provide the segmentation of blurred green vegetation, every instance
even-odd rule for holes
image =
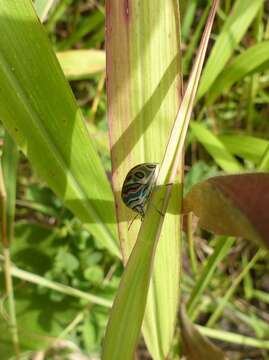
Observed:
[[[268,170],[269,166],[264,160],[269,150],[269,44],[269,2],[263,2],[256,13],[254,19],[250,19],[246,30],[233,46],[222,68],[196,105],[186,147],[185,166],[186,171],[185,190],[189,190],[194,184],[211,176],[228,172],[259,170],[263,163],[263,170]],[[112,300],[118,286],[123,267],[120,261],[103,248],[99,241],[85,230],[81,223],[43,183],[33,171],[24,155],[20,154],[17,176],[16,218],[14,239],[11,245],[12,262],[19,268],[58,283],[64,284],[107,300]],[[50,342],[63,337],[75,343],[88,356],[98,356],[110,308],[104,306],[91,304],[86,301],[49,288],[33,285],[21,278],[14,281],[18,324],[23,351],[45,348]],[[187,239],[184,244],[184,272],[182,286],[183,301],[187,301],[199,282],[199,277],[217,247],[221,255],[210,260],[215,266],[205,288],[199,294],[199,303],[191,315],[200,324],[205,326],[222,298],[257,250],[254,246],[243,240],[221,239],[226,245],[225,249],[221,247],[219,238],[198,228],[194,235],[194,253],[197,268],[190,259]],[[44,26],[56,53],[71,50],[104,50],[105,18],[105,1],[89,0],[60,0],[54,2],[44,22]],[[238,333],[246,336],[269,341],[268,313],[269,307],[269,268],[267,258],[262,255],[245,275],[225,305],[223,314],[214,324],[213,328]],[[88,128],[109,177],[111,169],[109,149],[105,86],[104,59],[98,58],[99,69],[83,76],[75,74],[80,65],[79,59],[72,64],[73,75],[70,84],[84,116]],[[182,47],[184,59],[184,79],[188,77],[192,60],[205,20],[203,15],[208,9],[209,0],[180,0],[182,21]],[[245,347],[239,344],[231,344],[223,337],[221,345],[233,359],[269,359],[268,348]],[[0,359],[8,359],[14,354],[7,331],[4,289],[1,285]],[[217,41],[220,37],[224,38],[223,27],[231,13],[234,1],[224,0],[218,12],[212,37]],[[147,358],[142,342],[139,351],[141,358]],[[240,6],[244,7],[243,2],[237,1],[239,13],[244,14]],[[178,348],[176,343],[172,358],[177,359]],[[220,42],[220,54],[224,56],[226,49]],[[1,145],[3,145],[4,130],[1,126]],[[207,88],[207,79],[203,79],[203,87]],[[35,1],[42,9],[42,2]]]

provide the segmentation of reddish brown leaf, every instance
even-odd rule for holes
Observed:
[[[184,309],[185,308],[181,308],[180,314],[181,326],[181,333],[183,346],[183,350],[184,354],[188,360],[223,360],[227,359],[221,349],[215,345],[200,333],[188,318]]]
[[[269,247],[269,173],[251,173],[244,174],[214,177],[203,182],[193,187],[184,200],[184,212],[188,212],[192,211],[199,217],[201,227],[218,234],[239,236],[258,242]]]

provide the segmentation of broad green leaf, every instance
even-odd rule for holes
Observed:
[[[229,360],[222,351],[222,350],[215,345],[200,333],[198,329],[195,326],[188,318],[184,308],[181,308],[180,314],[181,324],[181,333],[183,346],[183,350],[184,354],[188,360]]]
[[[23,149],[37,172],[74,213],[85,225],[88,230],[113,254],[119,256],[116,232],[113,195],[100,160],[89,136],[80,111],[77,106],[41,24],[37,18],[31,3],[27,0],[23,0],[19,2],[0,0],[0,32],[5,35],[0,37],[0,116],[4,125],[16,141]]]
[[[269,214],[268,210],[269,196],[269,173],[250,173],[248,174],[222,176],[209,179],[193,187],[184,200],[184,212],[193,211],[199,219],[202,227],[214,233],[224,235],[229,235],[246,238],[262,245],[269,247]]]
[[[181,58],[179,50],[179,17],[178,10],[173,1],[164,2],[160,0],[154,2],[146,1],[142,2],[137,0],[127,3],[121,0],[116,2],[107,1],[107,55],[107,87],[110,135],[112,148],[113,185],[117,206],[120,239],[125,263],[135,242],[141,221],[137,219],[128,232],[128,224],[135,214],[123,205],[120,194],[123,182],[128,171],[137,164],[147,162],[160,162],[163,156],[168,137],[179,106],[180,98],[180,78]],[[170,205],[174,213],[167,214],[156,258],[154,276],[150,289],[143,331],[147,345],[154,359],[161,359],[167,355],[173,336],[177,308],[179,288],[179,259],[180,223],[179,225],[180,190],[178,185],[174,192],[174,197]],[[137,277],[150,276],[145,270],[148,264],[145,259],[145,263],[137,272]],[[139,320],[143,319],[144,305],[139,310]],[[128,321],[132,322],[132,318],[137,315],[132,311]],[[148,293],[144,292],[140,294],[146,299]],[[127,359],[123,350],[122,358]],[[116,359],[116,346],[113,355]],[[140,326],[134,330],[139,333]],[[106,356],[111,359],[108,351]],[[146,249],[145,256],[149,256]],[[118,323],[124,324],[122,319]]]
[[[269,41],[265,41],[251,47],[246,50],[241,54],[235,58],[233,60],[221,73],[216,79],[207,96],[207,103],[210,104],[214,102],[218,96],[228,91],[231,86],[238,81],[242,79],[246,76],[252,73],[259,71],[261,66],[267,64],[267,68],[269,68]]]
[[[205,148],[215,161],[224,171],[229,172],[239,172],[243,170],[241,166],[237,160],[233,157],[225,147],[223,143],[208,129],[202,124],[195,122],[191,122],[191,128],[192,132],[197,139]]]
[[[57,52],[57,57],[61,65],[63,71],[65,75],[68,80],[73,80],[86,79],[91,75],[105,70],[105,52],[101,50],[95,50],[73,50],[61,52]]]
[[[224,134],[219,136],[220,140],[231,154],[238,156],[246,160],[254,162],[256,164],[260,162],[263,155],[269,143],[266,139],[258,138],[257,137],[240,134]]]
[[[123,359],[128,360],[133,358],[135,348],[139,335],[145,309],[151,275],[157,246],[171,255],[161,262],[156,256],[155,263],[159,266],[158,271],[165,273],[173,261],[178,267],[178,259],[173,260],[174,253],[178,251],[174,241],[174,235],[165,239],[167,244],[162,245],[162,239],[158,245],[164,219],[164,215],[168,209],[168,220],[170,213],[175,214],[180,207],[180,197],[176,198],[178,184],[172,187],[166,185],[174,183],[178,170],[182,166],[181,161],[184,144],[202,68],[218,1],[214,1],[209,17],[186,89],[173,126],[172,132],[167,145],[154,190],[149,202],[145,217],[140,228],[135,245],[128,260],[127,266],[122,277],[119,289],[113,305],[104,341],[103,360]],[[171,299],[166,308],[167,302],[159,302],[150,307],[150,312],[146,321],[150,322],[150,316],[153,320],[156,311],[160,312],[160,319],[168,318],[168,310],[172,315],[171,306],[175,293],[173,289],[169,289],[163,281],[163,288],[158,288],[158,294],[162,295],[162,300]],[[119,20],[131,28],[132,15],[136,19],[134,8],[127,8],[127,12],[123,13],[123,11],[112,13],[117,9],[110,4],[106,9],[109,16],[114,15],[113,20],[118,14],[119,18],[114,22],[108,21],[107,28],[115,32],[115,27]],[[166,334],[159,323],[157,328],[153,328],[156,332],[156,338],[160,341],[157,349],[165,349],[163,339],[160,334]],[[168,3],[160,2],[159,6],[154,5],[150,13],[152,18],[155,9],[159,12],[159,16],[167,13],[159,10]],[[168,357],[166,352],[159,353],[153,347],[155,359]],[[108,74],[113,74],[112,69],[118,69],[110,64],[111,68],[108,68]],[[153,282],[156,289],[159,278],[153,277]],[[172,200],[177,202],[168,202],[172,188]],[[160,211],[156,211],[156,206],[153,204],[158,204]],[[171,277],[177,277],[179,273],[173,273]],[[113,120],[113,111],[110,115],[110,121]],[[107,81],[115,84],[110,77]],[[108,52],[108,65],[110,54],[111,48]],[[114,90],[119,90],[117,83]],[[109,97],[112,95],[109,88]],[[171,16],[168,23],[171,24]],[[108,43],[112,39],[108,37]],[[140,10],[139,15],[144,13]],[[125,78],[127,88],[128,82]],[[147,16],[147,25],[149,17]]]
[[[201,79],[201,83],[199,88],[197,97],[198,99],[205,95],[212,85],[217,77],[221,72],[235,49],[244,35],[249,26],[257,14],[257,13],[264,1],[265,0],[236,0],[232,12],[228,17],[223,27],[222,31],[218,37],[207,62]]]

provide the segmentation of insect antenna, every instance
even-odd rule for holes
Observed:
[[[131,221],[129,225],[128,226],[128,231],[129,231],[131,226],[135,220],[140,214],[138,212]]]

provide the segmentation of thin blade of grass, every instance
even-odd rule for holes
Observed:
[[[2,122],[11,135],[24,150],[38,174],[43,178],[59,197],[65,201],[65,205],[84,223],[86,228],[114,255],[120,256],[116,233],[114,203],[113,195],[109,183],[98,155],[86,129],[81,113],[77,106],[45,33],[35,13],[31,2],[24,0],[15,3],[0,0],[0,32],[5,35],[0,37],[0,114]]]
[[[127,360],[132,359],[138,339],[145,309],[149,285],[154,258],[164,219],[162,213],[165,213],[168,205],[171,190],[171,186],[164,186],[173,182],[180,164],[184,143],[194,101],[211,30],[218,2],[214,1],[202,40],[186,90],[185,94],[179,109],[158,176],[157,185],[151,197],[145,217],[140,229],[137,240],[128,261],[127,266],[122,277],[119,289],[114,302],[110,316],[105,337],[102,360],[122,359]],[[160,204],[161,212],[157,212],[153,204]]]

